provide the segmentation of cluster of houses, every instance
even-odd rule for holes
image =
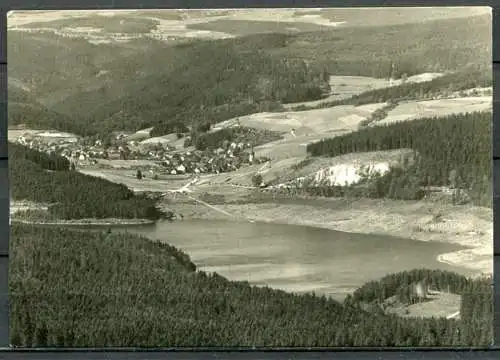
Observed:
[[[166,143],[149,143],[145,144],[133,141],[122,141],[105,147],[102,140],[96,140],[91,144],[75,137],[55,136],[51,133],[43,134],[22,135],[17,138],[16,142],[36,150],[51,154],[56,154],[67,158],[74,167],[101,166],[108,166],[113,163],[112,160],[147,160],[151,165],[146,163],[138,164],[131,162],[119,162],[128,164],[123,167],[136,168],[167,174],[194,174],[230,172],[248,164],[258,164],[268,160],[264,158],[256,158],[250,144],[225,142],[221,147],[216,149],[198,150],[190,148],[178,150]]]
[[[191,173],[195,174],[206,173],[218,173],[234,171],[245,165],[265,162],[267,159],[259,158],[255,158],[254,152],[235,152],[231,149],[227,149],[217,148],[219,149],[201,151],[199,150],[187,151],[183,153],[178,152],[170,154],[166,154],[164,159],[161,162],[162,167],[168,174],[180,174]]]

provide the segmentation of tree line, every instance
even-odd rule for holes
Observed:
[[[455,289],[483,289],[483,283],[478,280],[466,280],[457,275],[435,271],[422,270],[385,277],[378,285],[371,283],[362,287],[350,299],[340,303],[327,297],[310,294],[298,295],[268,288],[252,286],[246,282],[229,281],[217,274],[196,270],[189,257],[173,247],[138,236],[117,231],[108,232],[71,230],[60,227],[43,227],[13,224],[11,237],[12,251],[10,278],[11,322],[11,343],[18,346],[86,346],[203,347],[259,346],[282,347],[307,346],[458,346],[468,344],[488,346],[492,338],[492,316],[488,304],[483,301],[477,305],[463,304],[465,319],[474,319],[474,332],[463,330],[470,320],[447,320],[443,318],[403,318],[378,312],[363,310],[361,302],[379,298],[383,288],[386,296],[407,281],[425,277],[445,287],[448,283]]]

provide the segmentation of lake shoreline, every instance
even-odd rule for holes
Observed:
[[[219,209],[232,215],[231,217],[203,206],[186,203],[169,204],[169,208],[182,215],[186,219],[248,221],[292,225],[308,226],[346,232],[390,236],[426,242],[441,242],[459,245],[465,248],[454,252],[440,254],[437,258],[438,262],[467,269],[476,274],[491,274],[493,265],[492,244],[492,210],[468,205],[458,206],[424,202],[369,199],[359,199],[350,201],[343,199],[321,199],[321,205],[307,204],[251,203],[239,204],[229,203],[215,206]]]
[[[58,225],[67,226],[117,226],[115,225],[124,226],[149,225],[154,225],[156,221],[145,219],[128,219],[110,218],[105,219],[85,219],[65,220],[43,221],[34,221],[18,219],[12,219],[12,224],[42,225],[47,225],[54,226]]]
[[[492,244],[492,210],[469,205],[458,206],[447,204],[438,204],[422,201],[405,201],[370,199],[313,198],[311,199],[296,199],[285,203],[273,202],[260,202],[226,203],[210,208],[202,205],[183,202],[158,204],[161,210],[175,212],[177,221],[193,219],[210,220],[224,220],[306,226],[346,232],[389,236],[427,242],[434,241],[460,245],[466,249],[437,255],[437,261],[445,264],[465,268],[476,274],[491,274],[493,265]],[[14,218],[11,222],[36,225],[87,226],[124,226],[155,225],[156,221],[144,219],[121,219],[117,218],[99,219],[85,219],[46,221],[32,221]]]

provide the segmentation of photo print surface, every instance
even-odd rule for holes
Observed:
[[[492,99],[492,25],[491,8],[432,8],[183,10],[15,11],[8,13],[9,164],[11,212],[9,287],[11,308],[10,343],[16,347],[349,347],[488,346],[493,339],[492,248],[493,238],[491,149]]]

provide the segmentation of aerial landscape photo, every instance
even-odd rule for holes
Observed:
[[[8,13],[8,77],[10,213],[10,263],[9,267],[10,343],[12,347],[379,347],[487,346],[493,341],[493,234],[491,146],[492,140],[492,9],[484,7],[450,8],[377,8],[168,10],[16,11]]]

